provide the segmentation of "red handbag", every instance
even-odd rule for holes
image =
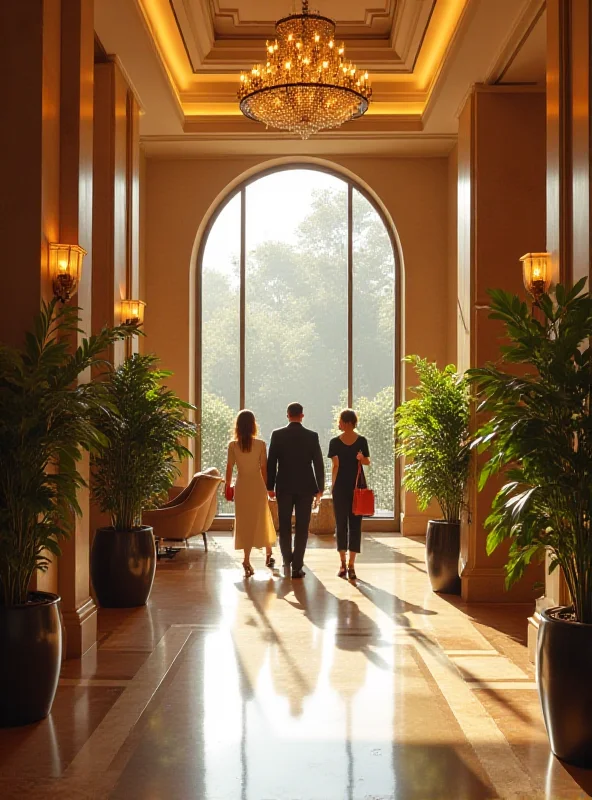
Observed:
[[[362,473],[361,463],[359,463],[356,481],[354,489],[353,506],[352,513],[357,516],[374,516],[375,512],[375,498],[373,490],[366,488],[359,488],[359,484]]]
[[[230,485],[231,484],[226,484],[225,487],[225,499],[229,502],[233,502],[234,500],[234,486]]]

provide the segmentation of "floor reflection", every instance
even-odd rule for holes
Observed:
[[[181,552],[176,562],[160,564],[150,606],[139,611],[100,612],[101,645],[94,657],[65,667],[51,719],[25,730],[0,731],[0,796],[49,799],[98,797],[112,800],[422,800],[482,800],[499,797],[575,800],[591,792],[587,774],[551,759],[531,669],[518,652],[522,672],[503,685],[520,643],[510,633],[507,609],[463,610],[430,591],[421,567],[423,552],[420,543],[386,535],[378,543],[370,539],[361,560],[357,584],[336,578],[334,549],[314,545],[307,554],[307,575],[303,581],[287,580],[263,568],[263,554],[254,557],[258,567],[254,580],[243,580],[231,537],[213,536],[207,562],[198,548]]]
[[[293,798],[343,798],[486,797],[488,789],[454,749],[437,745],[448,722],[442,708],[434,715],[432,690],[428,687],[409,646],[398,644],[355,600],[336,596],[310,571],[303,582],[268,576],[237,582],[231,570],[224,577],[248,604],[232,620],[226,613],[224,628],[204,638],[204,751],[205,797],[250,800]],[[419,747],[404,741],[410,712],[418,717],[412,726],[428,745]],[[420,608],[398,603],[398,613],[421,613]],[[441,783],[445,774],[455,775],[449,790]],[[425,702],[413,706],[414,693],[423,693]],[[386,596],[375,591],[373,597],[387,603]]]

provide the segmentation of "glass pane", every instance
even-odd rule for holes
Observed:
[[[264,177],[248,186],[246,192],[246,402],[258,418],[262,437],[268,442],[272,429],[286,424],[286,406],[293,401],[302,403],[305,410],[304,425],[319,432],[325,456],[334,427],[334,408],[342,404],[347,385],[347,185],[343,180],[316,170],[290,169]]]
[[[202,262],[202,404],[201,459],[202,468],[215,467],[224,475],[226,465],[227,446],[230,439],[234,420],[239,408],[240,386],[240,327],[239,323],[240,303],[240,220],[241,198],[240,193],[232,198],[219,214],[208,236]],[[233,504],[227,503],[220,494],[219,509],[220,514],[234,514]]]
[[[368,472],[369,484],[375,490],[377,515],[393,517],[394,512],[394,443],[393,424],[394,402],[395,270],[394,254],[389,235],[380,215],[369,201],[355,189],[353,195],[353,404],[359,416],[359,431],[368,438],[372,463]]]

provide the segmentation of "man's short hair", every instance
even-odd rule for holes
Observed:
[[[287,413],[288,417],[293,418],[298,417],[303,415],[303,407],[300,403],[294,402],[288,405],[287,409]]]

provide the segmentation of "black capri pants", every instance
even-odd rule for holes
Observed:
[[[357,553],[361,552],[361,539],[362,517],[352,514],[354,490],[335,486],[333,493],[334,510],[336,521],[336,531],[337,549],[340,551],[349,551]]]

